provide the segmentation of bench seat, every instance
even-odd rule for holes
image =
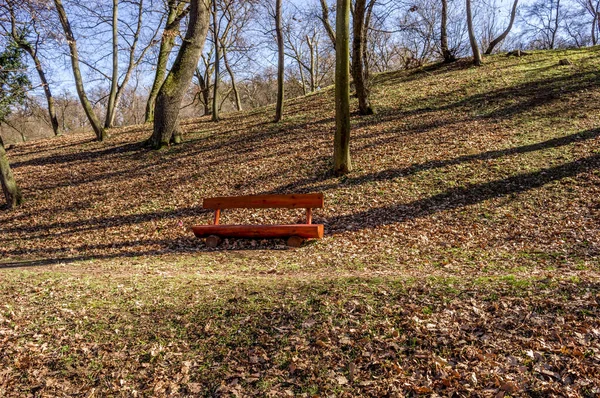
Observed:
[[[192,229],[196,237],[203,238],[213,235],[224,238],[287,238],[292,236],[296,236],[307,239],[312,238],[323,239],[324,229],[323,224],[304,224],[282,225],[220,225],[201,225],[193,226]]]

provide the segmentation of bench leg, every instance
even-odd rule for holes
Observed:
[[[297,248],[301,247],[304,242],[307,239],[297,236],[290,236],[287,241],[287,245],[291,247]]]
[[[215,248],[221,243],[222,239],[219,237],[215,235],[209,235],[205,240],[206,246],[209,248]]]

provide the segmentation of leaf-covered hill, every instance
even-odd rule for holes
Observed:
[[[185,144],[155,152],[141,144],[150,135],[150,125],[116,129],[106,143],[93,142],[92,135],[68,136],[16,146],[8,153],[27,202],[14,212],[0,211],[0,301],[7,303],[0,314],[1,369],[0,390],[4,395],[82,393],[164,395],[341,395],[448,394],[492,396],[558,394],[589,397],[600,392],[600,324],[599,320],[600,218],[600,47],[592,49],[534,53],[523,58],[493,56],[479,69],[465,61],[375,76],[371,93],[379,113],[366,117],[353,116],[351,149],[355,171],[341,178],[330,174],[334,125],[333,89],[286,102],[284,122],[273,124],[273,108],[230,114],[217,124],[206,118],[185,121]],[[187,230],[192,224],[209,222],[213,215],[202,209],[202,198],[211,196],[324,191],[325,209],[315,211],[314,220],[325,225],[326,237],[299,249],[287,249],[281,241],[228,240],[216,250],[207,248]],[[302,216],[301,212],[272,210],[224,211],[221,223],[290,223]],[[574,65],[559,66],[558,60],[567,56]]]

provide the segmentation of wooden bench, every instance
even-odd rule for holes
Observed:
[[[324,200],[322,192],[313,194],[263,195],[206,198],[203,202],[203,208],[215,210],[213,224],[193,226],[192,229],[197,238],[207,238],[206,243],[208,247],[216,247],[223,238],[288,238],[288,245],[298,247],[306,239],[312,238],[321,239],[325,228],[320,224],[312,224],[312,208],[323,208]],[[268,225],[219,225],[221,210],[234,208],[306,208],[306,224]]]

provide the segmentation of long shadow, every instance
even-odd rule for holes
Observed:
[[[48,224],[38,224],[26,226],[20,226],[0,229],[0,231],[8,235],[18,233],[35,233],[36,239],[41,239],[47,237],[52,237],[80,232],[96,230],[100,228],[106,228],[143,223],[157,219],[175,219],[190,216],[198,216],[209,212],[209,210],[201,208],[203,206],[193,206],[189,207],[166,211],[158,211],[149,213],[125,215],[109,217],[99,217],[88,219],[64,222],[56,222]],[[60,233],[46,232],[40,232],[41,227],[46,230],[53,229],[69,229],[69,231]]]
[[[516,194],[539,188],[551,182],[574,176],[600,167],[600,153],[576,161],[530,173],[514,176],[499,180],[452,189],[438,195],[404,204],[396,204],[362,211],[350,214],[330,217],[326,225],[330,233],[362,230],[424,217],[442,211],[455,209],[479,203],[489,199]]]
[[[300,193],[316,191],[324,191],[337,188],[342,184],[345,186],[356,186],[371,182],[387,181],[416,174],[423,171],[451,166],[471,161],[497,159],[502,157],[509,156],[569,145],[574,143],[581,142],[596,138],[600,136],[600,128],[585,131],[533,144],[499,150],[489,151],[471,155],[467,155],[445,160],[438,160],[415,164],[404,168],[390,169],[355,177],[349,177],[344,179],[343,183],[338,182],[316,185],[313,184],[327,180],[332,177],[331,173],[321,175],[293,182],[264,193],[286,193],[292,191]]]
[[[36,166],[55,165],[65,163],[71,163],[81,161],[89,161],[94,159],[103,158],[116,154],[121,155],[128,153],[133,156],[143,152],[151,151],[143,142],[137,142],[106,148],[94,151],[84,151],[61,155],[53,155],[42,158],[36,158],[29,160],[20,162],[16,162],[10,167],[17,168],[27,166]]]

